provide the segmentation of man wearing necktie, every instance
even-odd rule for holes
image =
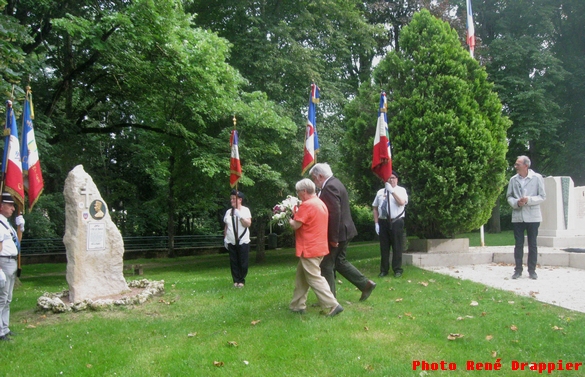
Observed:
[[[395,277],[401,277],[403,272],[402,265],[402,254],[404,247],[404,223],[405,207],[408,202],[408,196],[406,190],[402,187],[398,185],[398,174],[393,170],[391,176],[385,184],[385,188],[378,191],[372,205],[376,232],[379,236],[380,240],[381,264],[379,277],[383,277],[388,274],[390,266],[390,248],[392,248],[392,267]]]
[[[364,301],[369,297],[376,286],[376,283],[368,279],[354,266],[346,258],[347,246],[351,239],[357,235],[357,230],[351,216],[349,200],[347,190],[340,180],[333,176],[330,166],[326,163],[317,163],[311,169],[309,173],[316,186],[320,188],[319,197],[326,205],[329,213],[328,220],[328,232],[329,254],[324,257],[321,263],[321,274],[329,283],[332,293],[336,296],[335,275],[337,271],[362,292],[359,300]]]
[[[16,334],[9,329],[10,306],[18,266],[17,262],[20,245],[15,229],[9,224],[8,219],[13,215],[15,208],[14,201],[10,194],[3,192],[0,207],[0,341],[11,341],[10,337]],[[17,222],[24,232],[24,219],[18,215]]]

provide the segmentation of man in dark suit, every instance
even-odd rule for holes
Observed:
[[[338,272],[359,289],[363,292],[359,301],[364,301],[369,297],[376,285],[373,281],[368,279],[346,259],[347,246],[350,240],[358,234],[351,216],[348,194],[346,188],[338,179],[334,177],[330,166],[326,163],[318,163],[313,166],[309,173],[316,186],[320,188],[319,197],[326,205],[329,213],[328,228],[329,254],[324,257],[321,263],[321,273],[329,283],[332,293],[336,296],[335,279],[335,273]]]

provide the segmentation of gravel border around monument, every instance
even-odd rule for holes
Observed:
[[[76,312],[87,310],[93,310],[95,311],[111,309],[117,306],[138,305],[144,303],[152,297],[164,293],[164,280],[158,281],[151,281],[147,279],[128,281],[129,290],[121,293],[115,297],[105,297],[97,299],[86,299],[82,301],[71,303],[69,300],[69,290],[65,290],[57,293],[44,293],[37,301],[37,309],[40,311],[57,313]]]

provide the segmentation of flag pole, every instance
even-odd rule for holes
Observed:
[[[473,19],[472,5],[471,0],[466,0],[467,32],[466,41],[468,45],[471,58],[475,59],[474,55],[475,43],[475,31]],[[480,228],[480,244],[483,248],[485,246],[484,225],[482,224]]]

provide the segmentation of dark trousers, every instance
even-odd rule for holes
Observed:
[[[386,219],[378,219],[380,231],[379,237],[380,241],[380,249],[381,257],[380,272],[386,274],[389,272],[390,262],[390,250],[392,247],[392,269],[394,273],[403,272],[402,265],[402,255],[404,248],[404,218],[399,218],[392,222]]]
[[[321,274],[327,281],[334,296],[336,295],[335,273],[338,272],[351,283],[359,289],[363,291],[367,285],[368,279],[354,266],[350,262],[346,260],[346,256],[348,241],[339,242],[338,247],[329,247],[329,254],[324,257],[320,264],[321,270]]]
[[[248,271],[250,244],[241,244],[237,246],[232,244],[228,244],[228,248],[230,261],[231,272],[234,283],[245,283],[245,279],[247,275]]]
[[[537,261],[537,241],[538,231],[540,223],[538,222],[529,223],[523,222],[518,223],[513,223],[514,236],[515,240],[514,256],[515,260],[515,271],[520,273],[523,271],[524,237],[524,233],[526,230],[528,246],[528,255],[527,266],[529,272],[535,272]]]

